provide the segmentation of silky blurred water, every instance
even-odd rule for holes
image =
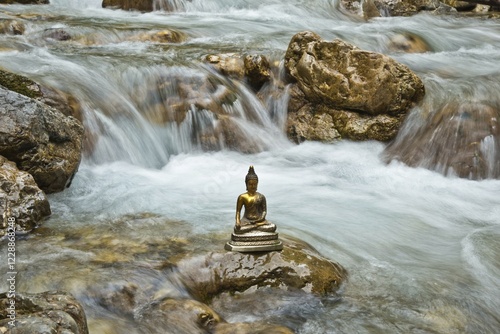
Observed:
[[[162,78],[202,78],[215,75],[200,62],[207,53],[235,52],[265,54],[275,62],[281,61],[291,36],[300,31],[312,30],[326,39],[341,38],[363,49],[384,53],[407,65],[421,77],[427,89],[425,104],[432,105],[467,96],[473,99],[497,102],[500,85],[500,25],[497,20],[423,14],[407,18],[379,18],[366,22],[341,12],[335,2],[323,0],[307,1],[203,1],[199,0],[158,2],[158,6],[174,6],[178,11],[145,13],[100,9],[101,1],[54,1],[48,6],[0,6],[0,16],[25,20],[26,32],[20,36],[0,35],[0,66],[70,93],[81,102],[87,127],[100,130],[95,148],[83,161],[70,189],[49,197],[53,213],[39,234],[17,241],[19,289],[36,292],[63,287],[81,298],[95,333],[102,332],[95,319],[109,319],[119,332],[140,333],[141,328],[104,311],[88,293],[88,288],[119,279],[168,290],[172,296],[185,296],[186,292],[156,272],[136,266],[110,269],[92,267],[97,245],[90,241],[99,231],[119,235],[120,240],[137,248],[146,240],[166,237],[171,233],[211,237],[232,231],[236,197],[245,190],[244,178],[249,165],[254,165],[260,181],[258,190],[268,198],[268,218],[278,225],[279,232],[303,239],[328,258],[346,266],[350,276],[339,297],[295,302],[296,306],[270,312],[281,322],[302,333],[497,333],[500,326],[500,199],[500,180],[469,181],[394,162],[387,165],[380,160],[385,145],[377,142],[322,144],[318,143],[290,144],[282,131],[283,124],[268,115],[268,106],[260,102],[247,87],[218,77],[218,85],[233,87],[238,98],[233,112],[241,116],[239,126],[256,139],[262,153],[244,154],[225,149],[207,153],[189,140],[194,134],[186,122],[178,126],[153,124],[144,117],[145,107],[136,97],[146,85]],[[388,48],[390,37],[403,31],[423,36],[434,51],[420,54],[397,53]],[[164,29],[178,30],[188,35],[186,42],[165,44],[137,41],[129,38],[140,32]],[[42,37],[45,30],[62,28],[75,38],[62,42]],[[242,310],[226,310],[224,315],[229,321],[259,320]],[[125,218],[144,214],[156,216],[139,227]],[[55,231],[82,231],[83,241],[76,237],[74,242]],[[159,227],[165,219],[186,224],[175,228]],[[276,114],[286,112],[286,103],[277,99]],[[126,246],[117,253],[127,258]],[[1,281],[0,290],[4,290],[7,282]]]

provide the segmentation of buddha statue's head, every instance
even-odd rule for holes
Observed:
[[[245,182],[247,190],[248,191],[252,193],[256,192],[257,190],[258,181],[258,177],[255,172],[253,166],[250,166],[247,174],[245,178]]]

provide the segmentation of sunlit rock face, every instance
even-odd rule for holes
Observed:
[[[227,54],[209,54],[203,60],[220,73],[231,78],[244,81],[257,92],[265,83],[270,81],[271,77],[271,70],[269,60],[264,55],[249,55],[251,54],[243,55],[231,53]]]
[[[410,166],[417,167],[422,167],[437,171],[445,175],[454,175],[464,178],[475,179],[500,178],[500,109],[498,105],[485,102],[476,102],[458,103],[454,102],[447,104],[437,111],[427,111],[424,115],[419,130],[409,135],[406,131],[387,147],[384,153],[385,158],[388,162],[394,159],[401,161]],[[408,127],[412,127],[411,121]]]
[[[70,184],[72,178],[76,172],[81,159],[81,150],[83,134],[83,128],[80,122],[74,118],[66,116],[62,113],[48,106],[27,97],[0,87],[0,154],[17,164],[18,168],[28,172],[33,176],[39,187],[47,193],[60,191]]]
[[[3,333],[10,331],[6,329],[10,327],[13,333],[56,333],[79,334],[88,334],[87,322],[83,308],[79,302],[71,295],[65,292],[59,291],[53,291],[35,294],[15,292],[15,326],[13,327],[8,324],[10,320],[7,310],[11,300],[7,293],[0,294],[0,321],[0,331]]]
[[[29,173],[18,170],[15,164],[0,156],[0,216],[14,219],[16,232],[29,232],[45,217],[51,214],[49,203],[43,191],[38,188],[33,178]],[[0,238],[6,234],[8,226],[0,225]]]
[[[293,141],[312,140],[330,141],[336,137],[334,129],[344,138],[356,140],[368,140],[372,139],[386,141],[392,139],[396,134],[406,112],[424,98],[425,91],[422,81],[407,67],[382,54],[362,50],[338,39],[331,42],[322,40],[318,35],[312,32],[300,32],[292,38],[285,56],[285,66],[288,73],[299,89],[293,90],[289,107],[288,135]],[[319,127],[328,129],[324,138],[313,130]]]

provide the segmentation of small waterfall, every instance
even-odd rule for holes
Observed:
[[[277,98],[269,97],[273,106],[272,112],[278,121],[273,121],[270,113],[260,100],[242,83],[225,78],[209,70],[201,68],[171,67],[154,66],[143,68],[129,68],[111,82],[117,95],[112,102],[105,100],[103,105],[85,109],[85,124],[91,138],[96,137],[87,148],[88,159],[96,163],[120,160],[142,165],[160,167],[164,165],[171,154],[186,153],[196,151],[229,149],[251,153],[287,145],[282,129],[286,106],[287,95],[285,91]]]
[[[500,100],[494,98],[500,86],[494,77],[485,76],[479,81],[475,80],[473,86],[467,80],[459,80],[454,84],[448,82],[446,86],[454,85],[455,90],[444,89],[441,80],[427,81],[427,90],[433,92],[426,99],[421,107],[416,108],[409,116],[397,137],[386,149],[383,155],[386,160],[396,159],[415,167],[422,167],[440,172],[444,175],[450,175],[473,179],[500,178]]]

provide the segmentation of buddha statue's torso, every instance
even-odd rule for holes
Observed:
[[[262,216],[266,211],[266,201],[265,196],[257,192],[253,195],[246,194],[242,194],[244,202],[243,203],[245,211],[241,220],[242,224],[246,225],[257,220],[262,217]]]

